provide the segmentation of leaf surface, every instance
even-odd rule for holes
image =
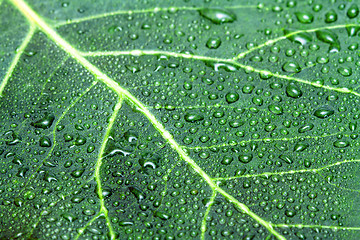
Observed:
[[[360,227],[359,142],[358,134],[359,114],[359,43],[358,2],[352,2],[288,1],[284,3],[243,1],[239,4],[221,1],[215,2],[177,1],[172,5],[165,1],[158,2],[104,1],[100,4],[90,1],[70,2],[9,0],[0,2],[2,9],[0,16],[3,22],[0,48],[1,106],[0,239],[350,239],[358,239]]]

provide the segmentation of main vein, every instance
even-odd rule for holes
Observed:
[[[235,198],[222,189],[196,164],[194,160],[190,158],[176,141],[174,138],[156,118],[145,106],[145,105],[128,91],[120,86],[119,84],[102,72],[85,58],[78,50],[74,48],[53,29],[38,15],[22,0],[10,0],[13,5],[28,19],[31,24],[34,24],[41,30],[60,47],[72,57],[78,61],[82,65],[98,79],[119,95],[119,97],[123,96],[139,108],[140,111],[145,115],[155,128],[159,131],[162,136],[181,157],[185,161],[206,181],[211,188],[221,194],[243,212],[247,214],[262,225],[276,237],[281,240],[285,240],[285,238],[274,229],[272,225],[250,210],[245,204],[241,203]]]

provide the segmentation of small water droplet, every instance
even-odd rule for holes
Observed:
[[[44,117],[39,120],[35,122],[31,123],[31,127],[32,126],[36,128],[39,128],[46,129],[50,128],[55,118],[55,116],[51,114],[46,114]]]
[[[200,114],[194,113],[186,113],[184,117],[185,121],[193,123],[196,122],[200,121],[204,119],[204,116]]]
[[[210,49],[217,49],[221,44],[221,39],[219,38],[209,38],[207,42],[206,43],[206,47]]]
[[[337,21],[338,16],[336,12],[333,9],[329,11],[325,14],[325,22],[328,23],[332,23],[336,21]]]

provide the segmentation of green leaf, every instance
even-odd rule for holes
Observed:
[[[66,2],[48,1],[0,0],[1,35],[0,48],[0,106],[1,110],[0,155],[0,239],[358,239],[360,235],[360,175],[359,108],[360,84],[358,2],[292,1],[264,1],[254,5],[253,1],[177,1],[173,3],[166,1],[72,1]]]

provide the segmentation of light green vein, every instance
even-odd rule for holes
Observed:
[[[340,24],[342,25],[338,25],[328,26],[316,28],[304,30],[301,30],[295,31],[280,37],[266,41],[266,42],[259,45],[255,47],[243,52],[239,54],[231,60],[237,60],[243,58],[247,55],[254,51],[258,50],[264,47],[272,45],[275,43],[288,38],[294,35],[302,33],[310,33],[322,30],[325,30],[342,28],[354,26],[360,26],[360,24]]]
[[[207,218],[210,212],[211,208],[214,203],[215,197],[216,197],[216,193],[214,190],[213,192],[209,202],[207,204],[207,208],[204,215],[201,226],[201,239],[204,240],[205,240],[205,236],[207,228],[206,226],[207,222]]]
[[[328,134],[324,134],[320,136],[298,136],[290,138],[287,137],[283,138],[272,138],[254,139],[244,140],[239,142],[227,143],[225,143],[217,145],[206,146],[202,147],[200,146],[192,147],[188,147],[184,146],[184,148],[191,149],[208,149],[222,147],[226,147],[239,145],[245,143],[255,142],[259,142],[270,143],[274,141],[288,141],[300,139],[309,139],[324,138],[336,135],[342,132],[335,132],[337,133]]]
[[[135,49],[137,50],[121,51],[91,52],[83,53],[79,53],[84,57],[90,57],[113,56],[127,55],[134,56],[142,56],[147,55],[151,56],[155,55],[163,55],[177,58],[192,59],[198,60],[205,61],[219,62],[226,63],[236,66],[245,70],[248,72],[253,72],[261,74],[265,74],[277,78],[292,81],[298,82],[316,87],[338,92],[348,94],[352,94],[356,96],[360,96],[360,93],[354,91],[345,87],[339,88],[320,84],[316,82],[312,82],[307,80],[290,76],[273,73],[267,70],[258,69],[251,66],[245,65],[240,63],[235,60],[231,59],[220,58],[203,56],[199,55],[195,55],[184,53],[180,53],[164,51],[154,50],[143,50]]]
[[[102,163],[102,159],[105,151],[106,146],[112,127],[116,120],[116,118],[120,109],[121,108],[123,99],[122,98],[120,94],[120,98],[115,106],[114,112],[113,113],[109,121],[109,125],[108,126],[102,143],[97,162],[96,162],[94,175],[97,183],[97,193],[99,197],[100,201],[100,210],[99,212],[104,214],[109,230],[109,233],[112,240],[115,239],[115,233],[112,227],[111,222],[108,215],[108,211],[105,205],[104,197],[102,191],[101,176],[100,171]]]
[[[3,95],[3,93],[4,89],[8,82],[14,70],[20,59],[20,58],[28,44],[32,38],[35,32],[36,28],[34,24],[30,24],[30,28],[29,31],[24,39],[24,40],[20,46],[17,50],[14,58],[7,72],[6,73],[4,78],[0,85],[0,99]]]
[[[77,230],[78,232],[77,236],[73,239],[75,240],[79,239],[79,238],[92,223],[101,216],[104,216],[104,213],[100,212],[98,214],[94,216],[91,220],[86,223],[85,226]]]
[[[184,6],[182,7],[163,7],[165,8],[158,7],[146,9],[132,10],[122,10],[111,12],[94,15],[81,18],[73,19],[57,23],[53,26],[56,27],[77,23],[102,18],[109,17],[109,16],[138,14],[145,13],[152,13],[165,12],[170,11],[168,12],[185,11],[196,11],[206,8],[204,7],[188,7]],[[236,6],[225,7],[225,9],[231,9],[250,8],[256,8],[259,6],[255,5],[234,5]]]
[[[102,72],[95,66],[88,61],[78,50],[74,48],[53,29],[22,0],[10,0],[19,11],[27,18],[29,22],[35,24],[51,39],[62,49],[75,59],[97,78],[97,79],[105,84],[120,96],[126,98],[137,107],[139,111],[143,113],[162,136],[179,155],[185,161],[202,177],[213,190],[219,192],[240,210],[251,217],[260,224],[262,225],[277,238],[281,240],[285,240],[285,238],[272,227],[272,225],[253,212],[244,204],[240,202],[234,197],[215,184],[215,182],[198,166],[193,159],[189,157],[181,146],[176,142],[174,138],[156,118],[145,106],[142,102],[141,102],[133,95],[130,92],[123,88],[115,81]],[[109,230],[112,231],[110,224]],[[114,236],[114,232],[112,232],[112,236]]]
[[[216,180],[220,181],[223,180],[231,180],[241,178],[263,177],[267,177],[277,175],[295,174],[298,173],[304,173],[308,172],[313,173],[317,173],[325,169],[327,169],[336,166],[349,163],[360,162],[360,159],[355,159],[351,160],[346,160],[327,165],[320,168],[312,169],[307,169],[293,170],[281,172],[266,172],[258,174],[249,174],[237,176],[222,178],[216,178],[212,179],[215,181]]]
[[[275,227],[286,228],[317,228],[326,229],[343,230],[348,230],[359,231],[360,229],[360,227],[351,227],[335,226],[317,225],[313,225],[295,224],[271,224]]]

